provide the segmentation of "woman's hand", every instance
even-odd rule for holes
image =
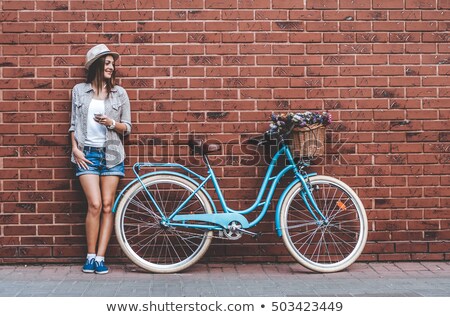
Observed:
[[[73,148],[72,152],[76,163],[80,169],[85,169],[86,171],[89,167],[88,166],[88,164],[93,164],[92,162],[87,159],[86,158],[83,152],[77,148]]]
[[[107,127],[113,124],[113,120],[104,115],[97,115],[95,116],[94,117],[94,121],[96,121],[98,123]]]

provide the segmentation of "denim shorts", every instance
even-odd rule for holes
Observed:
[[[85,146],[83,150],[86,159],[87,159],[94,164],[88,164],[88,169],[84,169],[75,164],[75,171],[77,176],[88,174],[93,174],[101,176],[114,176],[125,177],[124,165],[124,161],[114,167],[108,168],[106,165],[105,152],[104,148],[98,148]]]

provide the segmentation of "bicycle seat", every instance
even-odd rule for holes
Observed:
[[[191,150],[192,151],[196,154],[198,154],[202,155],[211,153],[216,152],[221,150],[221,145],[217,143],[211,143],[205,142],[202,140],[190,139],[188,143],[189,146]]]

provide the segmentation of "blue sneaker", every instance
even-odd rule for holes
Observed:
[[[91,273],[95,272],[95,259],[93,258],[91,259],[86,259],[86,261],[83,267],[82,266],[82,271],[85,273]]]
[[[104,261],[99,261],[101,262],[95,261],[95,273],[98,274],[105,274],[109,272],[109,270],[107,266],[105,266]]]

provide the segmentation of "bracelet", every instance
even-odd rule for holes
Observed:
[[[109,130],[113,130],[115,128],[116,124],[115,120],[113,118],[112,123],[112,124],[107,127]]]

